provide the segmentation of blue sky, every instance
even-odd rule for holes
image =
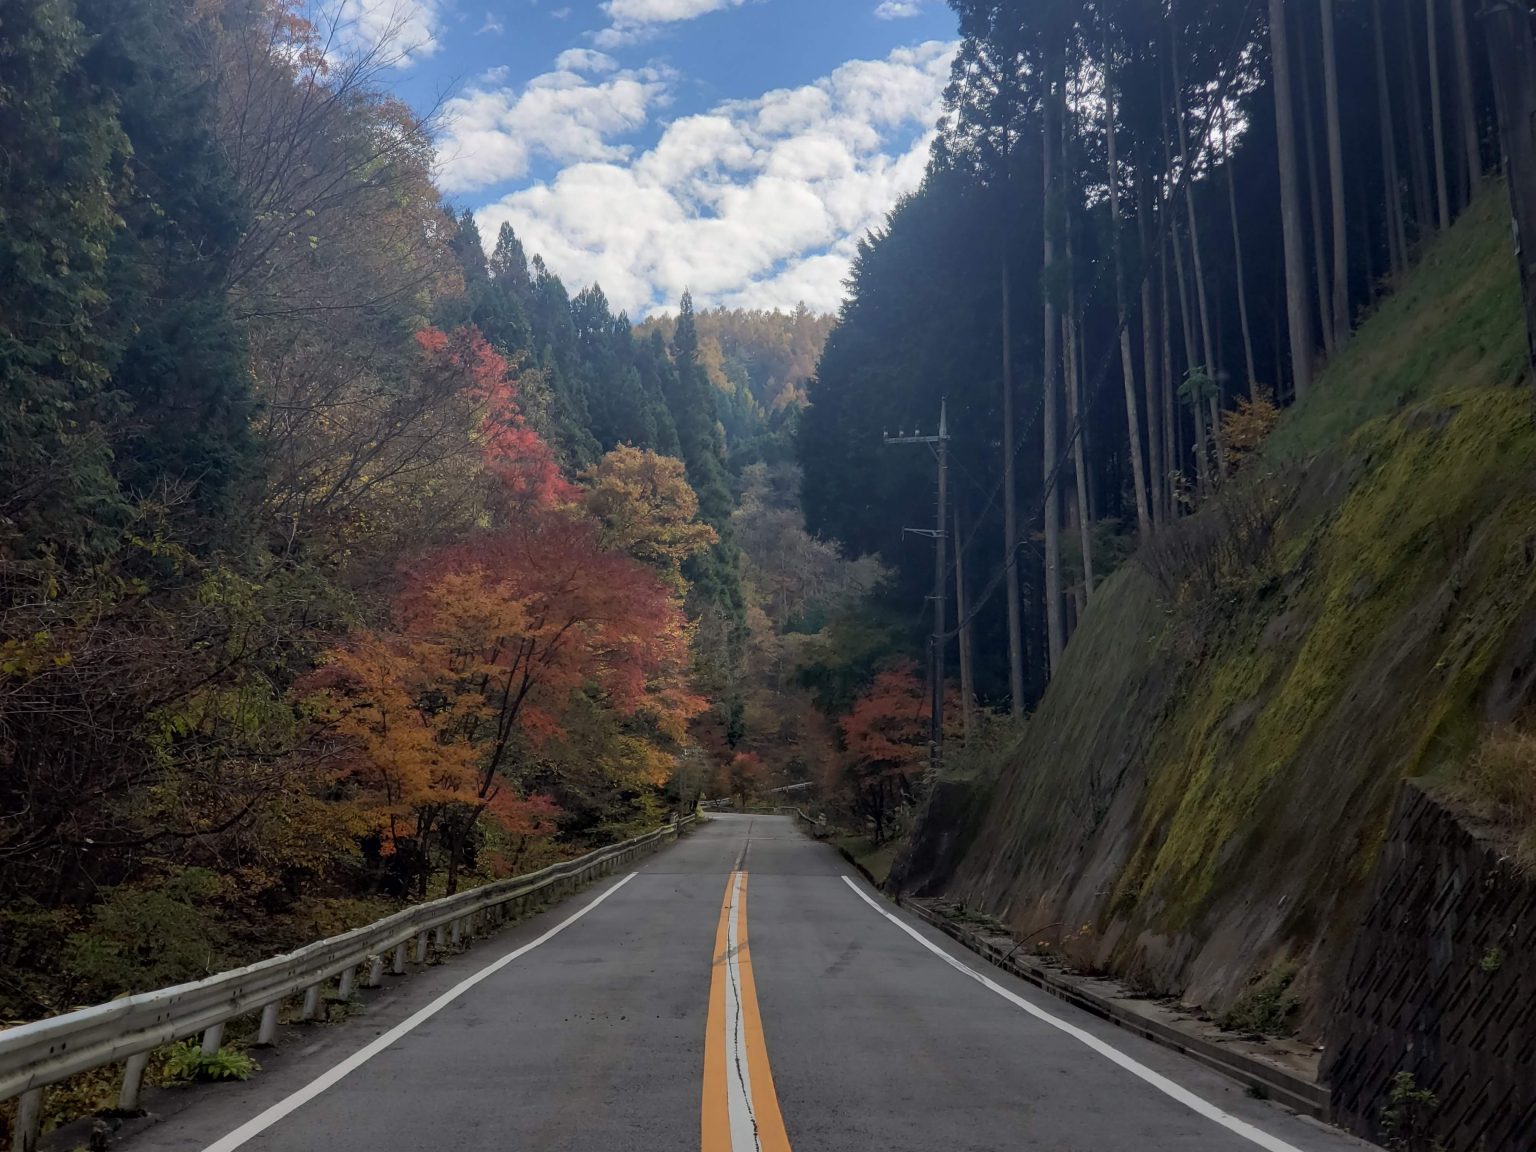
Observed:
[[[473,208],[489,243],[506,220],[572,289],[598,281],[615,304],[637,317],[672,306],[685,287],[704,305],[836,308],[855,242],[919,181],[954,46],[956,21],[943,0],[335,0],[353,43],[370,43],[392,27],[397,91],[421,110],[439,108],[439,182],[457,205]]]

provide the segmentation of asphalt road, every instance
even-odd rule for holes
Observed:
[[[248,1084],[201,1091],[175,1114],[127,1139],[132,1152],[381,1152],[392,1149],[466,1152],[700,1150],[704,1152],[947,1152],[1036,1149],[1058,1152],[1331,1152],[1366,1148],[1360,1142],[1260,1100],[1200,1065],[1095,1019],[993,968],[876,896],[830,848],[801,836],[787,817],[718,816],[629,875],[619,875],[473,948],[452,963],[414,975],[348,1025],[312,1029]]]

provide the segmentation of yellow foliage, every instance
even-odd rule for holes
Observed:
[[[1271,394],[1267,389],[1258,388],[1254,397],[1239,399],[1236,409],[1224,412],[1222,416],[1223,441],[1227,467],[1234,470],[1239,467],[1257,451],[1279,421],[1280,411],[1273,402]]]

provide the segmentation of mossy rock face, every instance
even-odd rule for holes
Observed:
[[[1086,613],[1058,675],[967,835],[958,837],[936,809],[912,853],[921,859],[926,838],[947,837],[949,891],[1010,922],[1058,919],[1097,926],[1095,963],[1224,1011],[1248,998],[1276,955],[1295,957],[1284,994],[1299,1001],[1289,1018],[1305,1032],[1321,1019],[1322,997],[1360,915],[1394,796],[1404,776],[1454,777],[1490,713],[1513,714],[1529,703],[1536,646],[1536,426],[1524,374],[1524,324],[1499,189],[1491,189],[1363,326],[1275,433],[1255,467],[1288,490],[1263,557],[1187,595],[1133,563],[1111,578]]]

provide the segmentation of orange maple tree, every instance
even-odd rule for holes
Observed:
[[[424,374],[448,380],[481,408],[478,435],[485,467],[500,481],[504,496],[513,503],[549,506],[570,502],[577,490],[561,473],[553,451],[524,418],[517,404],[517,385],[509,364],[474,326],[463,326],[448,334],[430,326],[417,333],[416,339],[425,356]]]
[[[599,547],[597,526],[566,511],[548,509],[519,517],[506,528],[436,554],[412,572],[396,604],[397,630],[387,635],[363,633],[334,651],[312,684],[321,694],[324,713],[352,748],[345,773],[365,793],[387,853],[436,847],[446,860],[449,892],[455,889],[483,818],[513,836],[553,831],[551,804],[521,789],[517,770],[523,756],[562,736],[575,693],[594,695],[621,717],[645,712],[658,729],[676,738],[704,704],[687,689],[687,631],[682,613],[660,577],[626,555]],[[414,872],[417,883],[424,886],[423,858]]]
[[[830,791],[843,793],[851,807],[873,823],[875,843],[883,841],[895,810],[912,796],[913,784],[929,757],[931,704],[928,687],[909,661],[882,670],[839,723],[846,755],[836,771]],[[959,702],[952,691],[946,691],[946,717],[956,716]]]
[[[481,409],[479,440],[484,463],[500,495],[486,510],[496,526],[421,558],[405,571],[389,631],[358,633],[331,651],[309,683],[318,714],[342,741],[343,778],[358,791],[386,854],[423,893],[435,858],[445,866],[450,893],[484,844],[488,824],[502,840],[553,834],[558,810],[525,768],[565,736],[577,705],[586,718],[594,707],[628,720],[661,741],[678,742],[704,703],[688,688],[688,625],[669,575],[635,559],[647,531],[663,536],[654,545],[668,548],[676,527],[666,515],[615,540],[609,527],[575,501],[579,490],[561,475],[554,454],[518,412],[515,381],[507,363],[472,326],[449,333],[427,328],[417,335],[429,371],[457,384]],[[632,764],[648,757],[612,757]]]

